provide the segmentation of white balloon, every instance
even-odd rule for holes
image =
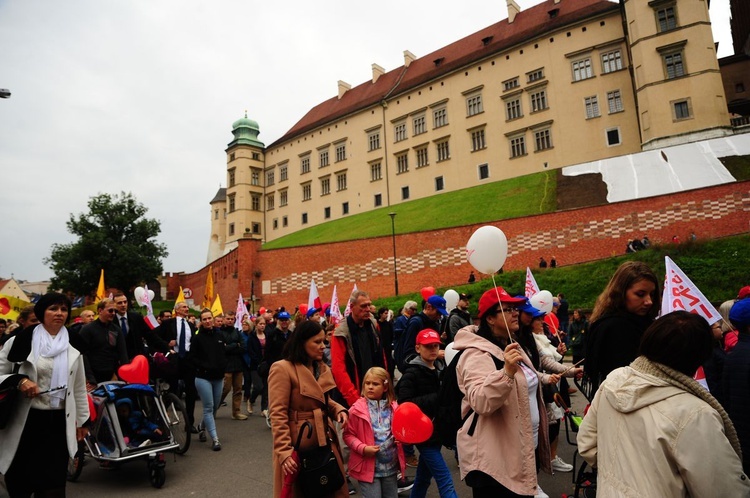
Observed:
[[[542,290],[536,294],[529,299],[530,304],[534,307],[546,313],[551,313],[553,306],[553,297],[550,291],[546,290]]]
[[[149,301],[153,301],[153,300],[155,296],[154,291],[149,289],[148,291]]]
[[[453,310],[456,307],[459,300],[459,295],[454,289],[448,289],[444,294],[444,298],[446,302],[446,309],[449,311]]]
[[[451,342],[446,347],[444,352],[445,354],[445,359],[446,365],[450,365],[451,362],[458,352],[458,351],[454,349],[453,344],[455,343]]]
[[[134,289],[134,297],[136,301],[139,305],[144,306],[143,297],[144,297],[146,292],[144,288],[139,286]]]
[[[466,249],[467,259],[470,264],[478,271],[485,274],[493,274],[502,268],[507,257],[508,248],[507,243],[507,239],[503,231],[494,226],[482,226],[474,232],[467,243]]]

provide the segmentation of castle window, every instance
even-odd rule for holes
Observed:
[[[231,194],[228,196],[229,204],[229,208],[228,208],[230,213],[235,211],[235,194]]]
[[[346,160],[346,143],[344,143],[346,142],[340,143],[335,146],[336,162],[340,162]]]
[[[672,108],[673,116],[673,120],[676,121],[688,119],[692,118],[691,102],[689,98],[670,102]]]
[[[530,83],[544,79],[544,73],[543,69],[538,69],[531,72],[527,73],[527,79],[528,83]]]
[[[546,94],[546,90],[542,90],[530,94],[530,100],[532,112],[535,112],[547,109],[548,105],[547,104]]]
[[[467,117],[473,116],[479,114],[483,112],[482,95],[479,93],[467,97],[466,100],[467,113]]]
[[[378,131],[370,132],[368,135],[368,139],[369,151],[380,149],[380,134],[379,129]]]
[[[308,214],[306,213],[302,213],[301,218],[301,223],[304,225],[308,223]]]
[[[280,177],[280,181],[287,181],[288,179],[288,166],[286,163],[279,166]]]
[[[379,193],[374,195],[374,207],[378,207],[382,205],[382,194]]]
[[[260,202],[261,204],[261,194],[257,193],[251,193],[251,209],[254,211],[260,211],[261,209]]]
[[[329,165],[329,153],[327,149],[320,151],[319,152],[319,167],[321,168],[325,167]]]
[[[328,195],[330,194],[330,176],[326,176],[328,177],[323,178],[320,180],[321,184],[321,196]]]
[[[377,163],[373,163],[370,165],[371,173],[371,181],[375,181],[383,179],[382,178],[382,167],[380,162],[375,162]]]
[[[676,28],[677,26],[676,14],[674,5],[671,5],[655,9],[655,14],[659,32],[663,32],[671,30]]]
[[[302,195],[303,201],[309,201],[311,198],[311,183],[309,182],[303,185],[302,186]]]
[[[503,81],[503,85],[504,91],[508,91],[512,89],[517,88],[519,85],[519,79],[520,78],[516,77],[511,79],[504,82]]]
[[[437,162],[444,161],[450,159],[449,141],[447,139],[436,143],[437,157]]]
[[[275,172],[272,170],[267,172],[267,186],[270,186],[274,185],[275,181]]]
[[[421,146],[417,148],[416,147],[415,151],[417,163],[417,168],[420,168],[429,165],[428,158],[428,150],[427,146]]]
[[[330,219],[331,215],[331,208],[329,207],[324,207],[324,219]]]
[[[472,151],[476,151],[481,150],[486,148],[485,133],[485,129],[481,128],[473,131],[471,133],[472,147]]]
[[[342,215],[346,215],[349,214],[349,203],[347,202],[343,202],[342,205]]]
[[[306,156],[301,158],[300,168],[301,174],[309,173],[310,171],[310,156],[308,155]]]
[[[600,116],[600,112],[598,102],[598,98],[595,94],[595,96],[587,97],[584,99],[585,103],[585,110],[587,119],[595,118]]]
[[[228,170],[228,187],[230,187],[230,188],[235,186],[235,168],[231,168],[233,169]]]
[[[605,130],[607,142],[607,146],[613,146],[620,145],[621,141],[619,128],[613,128]]]
[[[667,79],[674,79],[685,75],[685,70],[684,68],[682,51],[662,54],[666,76]]]
[[[405,186],[401,188],[402,196],[402,200],[408,200],[410,196],[409,186]]]
[[[233,236],[235,233],[235,225],[234,223],[230,223],[228,227],[228,234],[229,236]]]
[[[526,155],[525,136],[521,135],[514,137],[510,138],[510,148],[511,158],[520,157]]]
[[[252,225],[252,233],[258,235],[261,233],[261,224],[256,222],[253,222]]]
[[[519,118],[523,116],[520,97],[518,97],[513,99],[507,100],[505,104],[506,108],[506,120],[511,120]]]
[[[483,180],[489,178],[489,169],[488,164],[485,163],[478,166],[478,175],[480,180]]]
[[[280,196],[280,206],[286,206],[288,203],[288,191],[285,189],[286,190],[282,190],[279,192]]]
[[[436,191],[440,191],[444,190],[445,187],[444,182],[444,178],[441,176],[435,178],[435,189]]]
[[[418,135],[426,132],[426,126],[425,115],[423,114],[418,116],[413,119],[413,125],[414,135]]]
[[[602,64],[602,73],[604,74],[620,70],[622,69],[622,64],[621,51],[618,49],[607,53],[601,54]]]
[[[275,198],[274,193],[271,193],[266,196],[266,209],[269,210],[273,210],[275,206]]]
[[[287,227],[288,225],[288,218],[287,216],[283,216],[282,219],[282,227]]]
[[[544,129],[534,132],[535,142],[535,151],[540,151],[552,148],[550,129]]]
[[[408,172],[408,153],[404,152],[396,156],[397,160],[397,173],[399,174]]]
[[[336,175],[337,183],[337,191],[342,191],[347,189],[347,172],[343,172]]]
[[[261,170],[257,168],[251,168],[251,185],[256,186],[260,186],[260,182]]]
[[[406,122],[401,122],[394,125],[394,141],[397,142],[405,140],[407,137],[406,126]]]
[[[619,90],[615,90],[607,93],[608,106],[610,114],[620,112],[623,110],[623,106],[622,101],[621,94]]]
[[[593,74],[591,62],[591,57],[576,61],[572,62],[573,78],[574,81],[579,81],[593,77]]]
[[[447,114],[447,109],[445,105],[444,105],[437,108],[433,109],[433,116],[434,128],[437,128],[448,125]]]

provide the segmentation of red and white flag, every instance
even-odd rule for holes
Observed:
[[[344,313],[344,317],[348,317],[350,315],[351,311],[351,303],[349,299],[347,297],[347,304]],[[357,290],[358,290],[356,283],[355,283],[353,287],[352,293]]]
[[[528,266],[526,271],[525,292],[525,297],[530,298],[541,291],[529,267]]]
[[[665,255],[665,262],[666,272],[664,293],[663,293],[661,314],[664,315],[671,312],[679,310],[683,310],[703,316],[707,321],[711,325],[721,319],[720,314],[695,285],[669,257]]]
[[[329,320],[335,327],[339,324],[343,318],[341,314],[337,292],[337,288],[335,284],[331,301],[330,310],[330,316]]]
[[[241,293],[239,295],[236,311],[234,327],[239,330],[242,330],[242,323],[245,317],[249,315],[246,307],[244,303],[244,300]]]
[[[146,325],[152,330],[158,326],[159,324],[155,317],[153,313],[153,309],[152,304],[150,300],[149,291],[147,285],[144,285],[145,292],[142,300],[147,309],[147,314],[144,318]]]
[[[705,373],[703,367],[704,366],[700,366],[696,372],[694,376],[694,380],[695,380],[704,388],[708,391],[710,392],[710,390],[705,377]]]
[[[319,296],[318,290],[316,285],[313,279],[311,279],[310,289],[308,301],[307,306],[308,306],[308,310],[314,308],[318,310],[322,310],[322,302]]]

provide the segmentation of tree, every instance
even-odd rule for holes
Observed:
[[[100,270],[104,268],[106,285],[127,292],[141,283],[157,278],[162,272],[162,259],[168,255],[166,246],[153,240],[161,231],[158,220],[145,218],[147,208],[136,200],[131,193],[121,192],[121,195],[101,194],[91,198],[88,203],[89,212],[79,214],[76,218],[72,213],[66,225],[69,232],[78,237],[77,241],[67,244],[52,244],[51,255],[43,261],[55,272],[49,287],[71,291],[79,295],[88,295],[95,291],[99,280]]]

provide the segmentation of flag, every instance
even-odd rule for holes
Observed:
[[[186,299],[184,295],[182,287],[180,285],[179,290],[175,303],[184,302],[186,302]]]
[[[342,317],[339,304],[336,285],[334,285],[333,293],[331,301],[330,312],[330,323],[336,326],[341,322]]]
[[[203,308],[210,308],[213,300],[214,290],[213,280],[212,273],[212,266],[210,266],[208,271],[206,283],[206,288],[204,293],[204,297],[202,305]]]
[[[344,317],[348,317],[350,315],[351,311],[351,303],[349,299],[347,299],[347,304],[344,313]],[[358,290],[356,283],[355,283],[353,287],[352,293],[357,290]]]
[[[85,301],[84,297],[80,296],[75,298],[72,303],[72,308],[78,308],[83,306]]]
[[[308,302],[307,304],[308,310],[314,308],[320,310],[322,309],[322,302],[319,296],[316,284],[315,285],[314,279],[311,279],[310,289],[309,294]]]
[[[530,298],[541,291],[529,267],[528,266],[526,271],[525,294],[526,298]]]
[[[30,302],[19,299],[15,297],[0,294],[0,318],[16,320],[21,310],[30,305]]]
[[[100,278],[96,294],[95,303],[99,302],[106,297],[105,294],[104,271],[105,270],[101,269]]]
[[[703,316],[710,325],[720,320],[721,316],[715,308],[705,297],[697,287],[668,256],[665,256],[666,277],[664,278],[666,282],[662,302],[662,315],[679,310],[683,310]]]
[[[705,373],[703,367],[704,366],[699,366],[699,367],[694,376],[694,380],[700,384],[703,388],[710,392],[710,390],[705,377]]]
[[[236,311],[236,315],[234,327],[239,330],[242,330],[242,325],[243,319],[249,315],[246,307],[244,301],[242,294],[240,292],[238,300]]]
[[[145,292],[142,300],[147,309],[147,314],[144,318],[146,325],[152,330],[158,326],[159,324],[155,317],[153,313],[153,309],[152,304],[150,300],[149,291],[147,285],[144,285]]]
[[[212,315],[215,316],[220,315],[218,314],[223,314],[223,310],[219,295],[218,292],[211,308]]]

